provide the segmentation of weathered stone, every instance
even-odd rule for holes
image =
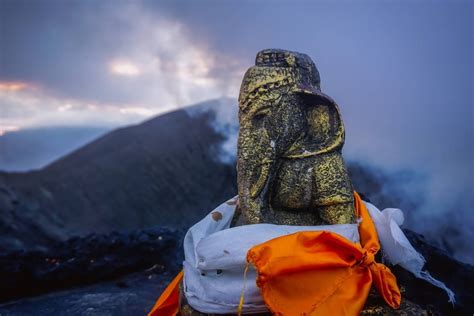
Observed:
[[[242,213],[238,224],[268,223],[298,225],[339,224],[354,222],[353,189],[341,153],[344,142],[344,128],[337,104],[330,98],[321,92],[319,73],[311,59],[307,55],[283,50],[263,50],[257,54],[256,65],[248,70],[243,79],[239,99],[239,131],[237,165],[239,202]]]

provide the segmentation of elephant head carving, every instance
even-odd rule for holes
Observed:
[[[242,82],[239,98],[239,130],[237,168],[240,217],[237,221],[243,224],[265,222],[279,224],[306,225],[350,223],[354,222],[353,191],[341,153],[344,142],[344,125],[337,105],[332,99],[321,92],[319,74],[315,65],[307,55],[283,50],[263,50],[257,54],[256,64],[247,71]]]

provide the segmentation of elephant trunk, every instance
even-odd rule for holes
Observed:
[[[275,160],[275,151],[271,141],[267,138],[268,145],[264,146],[266,137],[253,139],[251,136],[242,132],[239,138],[237,169],[239,201],[239,204],[245,219],[249,223],[258,223],[262,218],[262,211],[268,207],[265,196],[267,191],[266,187],[271,175],[271,171]]]

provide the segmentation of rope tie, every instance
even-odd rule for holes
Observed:
[[[244,296],[246,288],[246,285],[247,275],[249,268],[250,264],[248,261],[245,267],[243,279],[243,286],[241,294],[237,311],[238,316],[241,316],[244,303]]]

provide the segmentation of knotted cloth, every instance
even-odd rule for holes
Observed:
[[[261,290],[263,298],[269,310],[275,314],[284,315],[358,315],[363,308],[373,282],[381,295],[389,306],[397,309],[400,305],[401,296],[395,277],[385,265],[375,262],[374,257],[380,248],[376,229],[365,206],[356,192],[355,195],[356,215],[361,221],[359,227],[360,243],[354,243],[332,232],[300,232],[276,238],[254,247],[248,251],[247,261],[255,266],[258,274],[257,284]]]

